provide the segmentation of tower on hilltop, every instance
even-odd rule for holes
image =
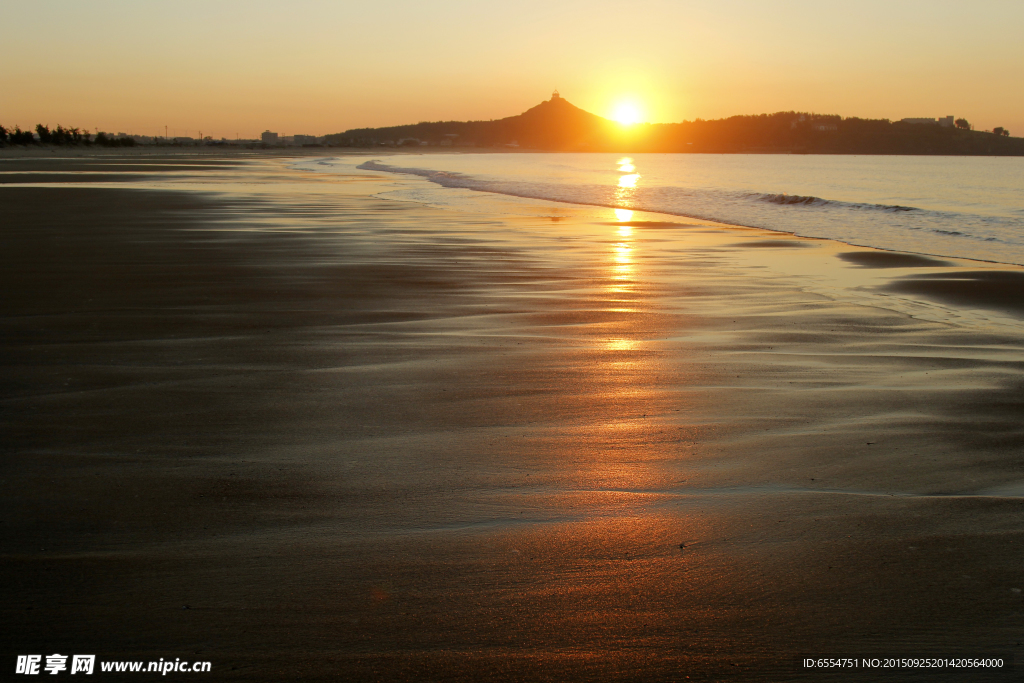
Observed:
[[[556,100],[560,99],[560,95],[558,90],[557,89],[553,91],[551,99]]]

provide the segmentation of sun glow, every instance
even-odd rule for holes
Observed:
[[[624,102],[617,105],[611,118],[621,124],[626,125],[632,125],[638,123],[642,120],[642,114],[638,106],[631,102]]]

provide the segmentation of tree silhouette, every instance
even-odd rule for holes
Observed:
[[[956,119],[955,124],[956,128],[966,130],[970,129],[970,125],[968,121],[964,118]]]
[[[30,131],[22,131],[19,126],[16,125],[14,131],[7,133],[11,144],[27,145],[37,143],[33,135]]]
[[[107,147],[131,147],[136,145],[134,138],[109,136],[103,131],[97,133],[95,140],[96,144]]]
[[[47,125],[37,124],[35,128],[37,139],[28,131],[22,131],[16,126],[14,131],[5,131],[7,140],[12,144],[20,144],[24,145],[37,143],[54,145],[58,146],[71,145],[91,144],[91,135],[75,127],[65,128],[58,124],[52,131]],[[4,141],[4,137],[0,136],[0,142]]]

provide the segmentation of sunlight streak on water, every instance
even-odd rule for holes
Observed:
[[[635,173],[621,176],[618,181],[618,186],[621,188],[636,188],[640,175]]]

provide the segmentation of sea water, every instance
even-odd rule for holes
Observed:
[[[326,173],[383,172],[418,177],[424,181],[384,194],[389,198],[455,208],[471,209],[480,192],[572,204],[654,212],[760,228],[890,250],[1024,265],[1024,157],[642,154],[478,153],[432,153],[303,160],[297,167]]]

